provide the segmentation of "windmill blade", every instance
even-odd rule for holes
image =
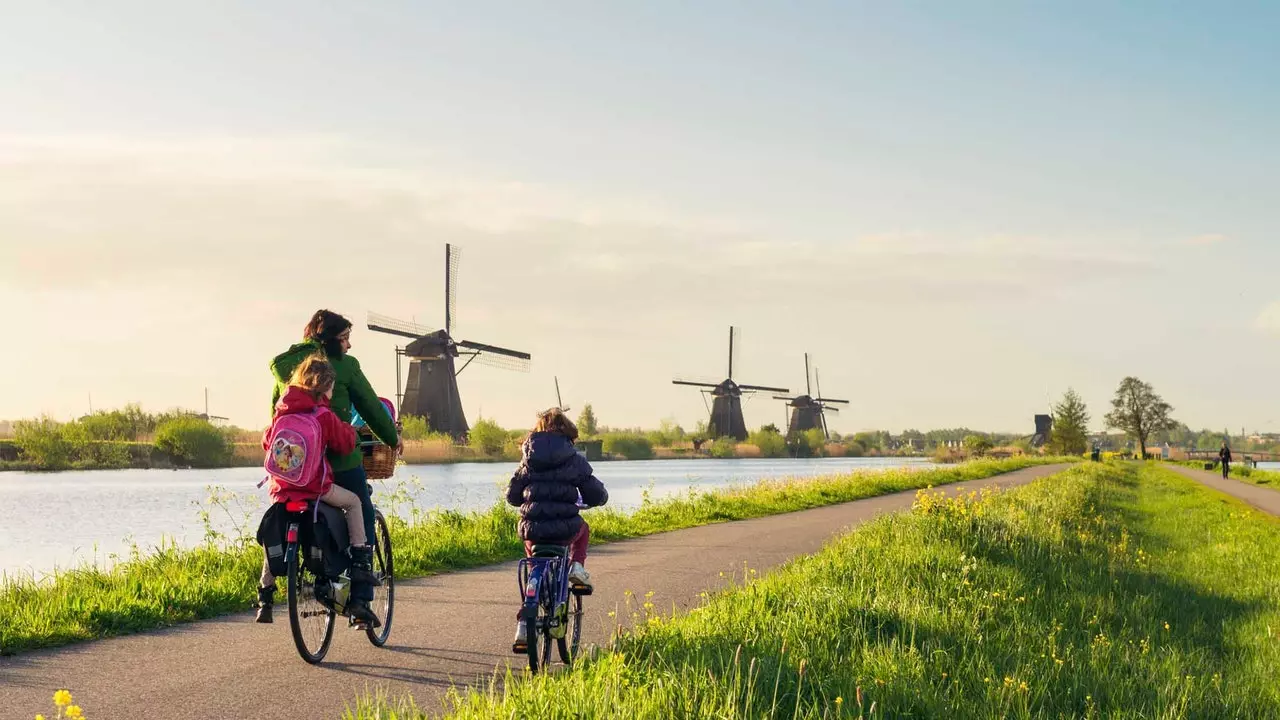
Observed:
[[[461,249],[446,243],[446,332],[452,335],[456,331],[457,323],[456,300],[459,268],[461,256]]]
[[[786,388],[782,388],[766,386],[748,385],[740,385],[738,386],[741,390],[748,391],[755,391],[779,393],[788,393],[791,391]]]
[[[564,409],[560,389],[558,382],[558,376],[554,377],[557,399],[557,407],[562,409],[562,412]]]
[[[458,347],[464,348],[482,353],[487,353],[525,360],[531,360],[531,354],[487,344],[470,341],[462,341],[456,343]]]
[[[369,312],[367,316],[367,326],[369,330],[389,334],[416,339],[432,333],[433,329],[413,322],[401,320],[380,314]]]
[[[830,435],[827,424],[824,411],[820,410],[819,412],[819,416],[824,434],[824,439],[829,439]]]
[[[678,379],[674,379],[672,384],[679,385],[709,388],[714,388],[719,386],[719,383],[706,382]]]
[[[528,372],[531,368],[531,361],[528,356],[522,357],[515,355],[502,354],[485,351],[473,350],[474,351],[461,353],[472,356],[467,360],[467,364],[474,363],[494,368],[519,372]]]
[[[816,402],[829,403],[850,404],[849,400],[838,399],[818,397],[819,398],[814,398]]]
[[[730,330],[729,359],[728,378],[733,379],[733,371],[735,367],[740,367],[740,352],[742,335],[740,328],[731,325]]]
[[[840,409],[836,407],[832,407],[822,406],[821,408],[822,412],[828,412],[839,413]]]
[[[810,358],[809,352],[805,354],[806,390],[806,394],[811,396],[813,395],[811,381]]]
[[[797,398],[793,396],[774,395],[773,399],[777,400],[781,400],[790,402],[794,402]]]

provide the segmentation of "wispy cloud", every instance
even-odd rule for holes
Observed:
[[[1203,234],[1192,237],[1184,241],[1186,245],[1203,247],[1220,244],[1228,240],[1227,235],[1216,233],[1211,233],[1207,234]]]

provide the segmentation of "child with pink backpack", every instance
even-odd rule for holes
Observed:
[[[294,371],[285,393],[277,403],[272,425],[264,436],[265,461],[272,503],[318,499],[345,512],[350,541],[349,554],[351,559],[350,580],[375,585],[380,584],[372,569],[372,550],[367,541],[359,496],[333,483],[333,473],[325,457],[326,451],[341,454],[351,453],[356,447],[356,433],[353,427],[341,421],[328,407],[336,378],[335,369],[321,354],[304,359]],[[264,559],[259,591],[257,623],[272,623],[271,614],[276,587],[268,562]],[[352,617],[374,628],[381,624],[365,600],[351,600],[347,611]]]

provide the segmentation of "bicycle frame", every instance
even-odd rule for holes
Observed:
[[[518,567],[518,586],[524,602],[519,617],[524,620],[537,618],[539,605],[546,607],[549,629],[553,637],[562,638],[566,629],[560,610],[567,607],[570,589],[568,578],[569,563],[567,547],[563,556],[538,556],[520,559]],[[531,637],[528,642],[536,642]]]

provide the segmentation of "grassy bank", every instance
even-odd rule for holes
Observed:
[[[1234,463],[1230,466],[1229,477],[1261,486],[1280,489],[1280,472],[1269,470],[1262,470],[1250,467],[1241,463]],[[1204,470],[1204,461],[1183,461],[1176,464],[1195,469],[1220,475],[1221,471],[1220,467],[1212,470]]]
[[[1273,678],[1280,657],[1280,524],[1159,466],[1088,464],[1018,491],[946,501],[924,493],[912,514],[877,520],[813,556],[719,596],[689,614],[667,621],[649,620],[570,672],[457,693],[448,702],[455,718],[524,717],[555,718],[858,718],[881,717],[1016,718],[1084,718],[1279,717],[1280,690]],[[421,717],[411,701],[364,701],[350,714],[356,718],[390,720]]]
[[[137,554],[110,570],[84,568],[63,572],[39,582],[26,578],[0,580],[0,655],[132,632],[244,610],[252,602],[262,551],[248,538],[190,549],[167,547],[145,555]],[[985,477],[1049,461],[1043,458],[1023,458],[1000,461],[986,461],[933,470],[863,472],[808,480],[764,482],[747,487],[695,494],[649,503],[631,514],[603,509],[590,512],[594,541],[604,542],[686,527],[767,515],[837,503],[897,491]],[[379,500],[379,504],[411,519],[391,522],[398,574],[404,578],[481,565],[519,557],[523,548],[515,533],[515,511],[501,504],[482,513],[426,512],[409,504],[408,487]]]

